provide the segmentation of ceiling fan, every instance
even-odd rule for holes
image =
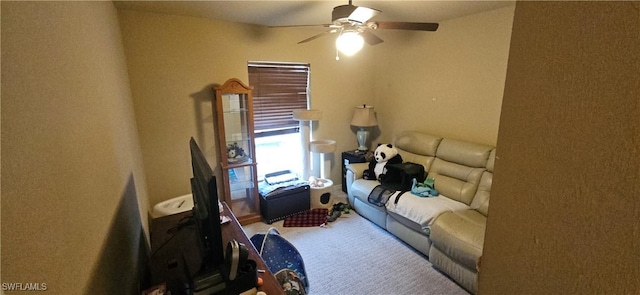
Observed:
[[[398,22],[374,21],[370,21],[370,19],[382,12],[376,9],[353,5],[351,0],[349,0],[349,4],[334,7],[332,13],[332,24],[321,25],[331,29],[303,40],[297,43],[300,44],[305,43],[330,34],[338,33],[339,36],[336,42],[337,49],[347,55],[351,55],[358,51],[362,46],[364,42],[370,45],[376,45],[384,41],[371,31],[382,29],[410,30],[419,31],[436,31],[439,25],[438,23]],[[350,44],[355,47],[349,47]],[[342,45],[344,50],[340,49]]]

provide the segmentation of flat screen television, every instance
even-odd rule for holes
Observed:
[[[218,269],[224,263],[224,252],[222,238],[216,179],[211,168],[202,152],[193,137],[190,140],[190,148],[193,176],[191,183],[193,199],[194,203],[193,214],[196,225],[199,246],[202,259],[199,273],[209,273]]]

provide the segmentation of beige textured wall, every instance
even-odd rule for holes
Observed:
[[[116,11],[111,2],[3,2],[1,6],[2,36],[2,224],[2,283],[45,283],[49,294],[134,294],[138,287],[140,257],[146,247],[144,231],[148,206],[140,149],[137,137],[124,56]]]
[[[234,76],[247,81],[246,64],[249,60],[307,62],[311,64],[312,107],[323,111],[324,118],[314,130],[314,138],[334,138],[338,143],[331,174],[334,181],[340,178],[339,151],[355,148],[355,135],[349,125],[354,105],[374,104],[379,114],[384,138],[404,129],[421,129],[429,122],[427,131],[442,130],[441,135],[492,143],[495,139],[511,21],[512,8],[444,22],[437,34],[392,32],[380,34],[387,42],[373,48],[367,47],[355,57],[335,61],[332,38],[323,38],[302,46],[295,43],[319,31],[303,29],[261,29],[253,26],[186,17],[126,11],[116,12],[111,3],[34,3],[2,2],[2,146],[2,256],[3,282],[46,282],[49,290],[60,294],[89,293],[97,289],[114,294],[125,288],[135,288],[136,272],[122,272],[121,269],[135,269],[145,244],[146,212],[151,204],[188,192],[190,172],[187,139],[195,136],[213,164],[217,162],[211,110],[212,85]],[[386,98],[410,92],[405,101]],[[476,92],[483,111],[474,110]],[[425,102],[418,90],[437,100]],[[472,104],[461,113],[451,110]],[[455,70],[463,67],[471,72]]]
[[[393,135],[405,130],[420,130],[442,136],[462,139],[492,145],[496,144],[511,33],[514,5],[504,8],[441,22],[438,31],[432,33],[392,31],[379,33],[386,41],[378,47],[375,57],[376,76],[373,85],[376,94],[375,107],[379,119],[381,136],[377,139],[381,142],[389,142]]]
[[[479,284],[479,294],[638,294],[640,290],[640,146],[640,54],[640,4],[631,2],[519,2],[516,9],[498,143],[491,200]]]
[[[212,166],[217,167],[218,163],[211,105],[213,95],[212,84],[223,84],[229,78],[236,77],[248,83],[247,61],[278,61],[311,63],[311,108],[322,110],[323,118],[314,130],[313,139],[333,139],[337,141],[337,151],[356,148],[355,135],[349,127],[354,105],[373,101],[371,50],[364,50],[360,55],[335,62],[332,38],[323,38],[301,46],[296,43],[320,31],[307,29],[270,29],[249,25],[189,17],[121,10],[119,14],[126,54],[136,115],[144,159],[150,200],[152,204],[190,192],[189,179],[191,175],[188,148],[188,138],[193,136],[205,152]],[[336,180],[341,179],[340,154],[336,151],[330,176]]]
[[[513,12],[513,7],[444,22],[437,33],[406,33],[399,31],[377,33],[387,41],[374,47],[366,47],[356,56],[335,61],[333,38],[321,38],[301,46],[295,43],[319,32],[311,29],[267,29],[249,25],[197,18],[121,10],[119,13],[148,183],[149,197],[152,204],[189,192],[188,179],[190,175],[187,142],[190,135],[195,137],[213,164],[218,163],[212,120],[210,98],[214,95],[211,86],[233,76],[247,82],[246,61],[276,61],[305,62],[311,64],[311,96],[312,108],[323,110],[324,118],[314,130],[314,139],[335,139],[338,145],[332,164],[331,178],[337,183],[341,178],[339,152],[356,147],[355,129],[349,127],[354,105],[374,104],[378,114],[381,133],[375,141],[390,140],[392,135],[402,130],[418,129],[495,145]],[[398,93],[408,93],[403,98]]]

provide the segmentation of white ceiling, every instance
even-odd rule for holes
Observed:
[[[314,25],[331,23],[331,14],[333,7],[347,4],[349,0],[339,1],[271,1],[267,0],[251,1],[241,1],[234,0],[230,1],[113,1],[118,9],[124,9],[190,16],[268,26],[299,25]],[[386,21],[437,22],[512,5],[514,1],[392,1],[356,1],[352,5],[374,8],[383,11],[372,20]]]

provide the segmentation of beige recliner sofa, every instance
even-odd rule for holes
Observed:
[[[446,274],[471,293],[475,293],[477,288],[478,263],[482,252],[495,154],[495,147],[436,136],[414,131],[407,131],[395,136],[393,142],[405,162],[412,162],[422,164],[430,177],[435,178],[435,187],[441,195],[435,197],[421,197],[408,193],[403,194],[396,200],[397,193],[391,197],[385,207],[379,207],[368,202],[368,196],[375,186],[380,185],[378,181],[362,179],[363,172],[368,168],[368,163],[354,163],[348,165],[346,178],[349,203],[358,213],[388,231],[428,257],[434,266]]]

